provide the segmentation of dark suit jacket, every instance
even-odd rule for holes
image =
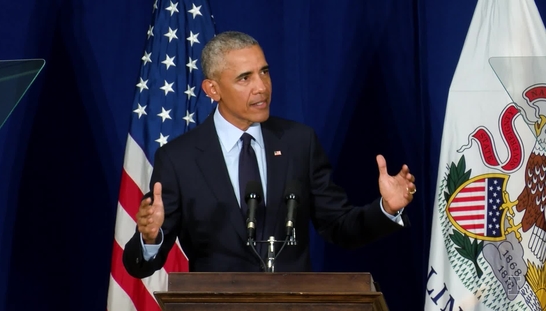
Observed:
[[[150,187],[157,181],[162,182],[162,197],[165,209],[165,220],[163,226],[164,240],[159,252],[153,260],[144,261],[138,230],[124,248],[123,261],[126,269],[132,276],[142,278],[150,275],[163,266],[169,251],[178,237],[183,249],[189,260],[189,271],[235,271],[248,272],[261,270],[260,262],[246,244],[247,238],[245,222],[232,187],[211,113],[204,123],[158,149],[156,153]],[[267,204],[264,237],[274,236],[279,240],[285,240],[286,207],[283,196],[285,184],[292,180],[299,180],[302,190],[302,197],[297,210],[296,229],[297,245],[285,247],[275,262],[275,271],[310,271],[309,238],[309,223],[310,219],[318,233],[328,241],[346,247],[357,247],[402,228],[383,214],[380,208],[379,199],[366,206],[354,206],[349,203],[344,191],[331,182],[331,167],[314,131],[309,127],[292,121],[271,117],[262,126],[267,162]],[[403,214],[404,223],[408,225],[408,218]],[[274,156],[274,151],[281,151],[281,155]],[[261,255],[265,259],[265,246]]]

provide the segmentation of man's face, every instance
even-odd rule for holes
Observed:
[[[233,50],[227,53],[224,58],[225,64],[219,71],[216,76],[214,89],[216,97],[212,97],[219,102],[218,107],[219,111],[226,120],[235,126],[244,131],[253,123],[265,122],[269,116],[269,107],[271,99],[271,81],[269,73],[269,68],[262,50],[259,46],[255,45],[247,48],[237,50]]]

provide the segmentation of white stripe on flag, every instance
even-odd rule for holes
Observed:
[[[126,211],[118,202],[118,205],[116,217],[116,222],[115,239],[119,245],[120,245],[123,249],[125,245],[135,233],[136,223],[130,215]]]
[[[128,134],[127,143],[125,156],[124,163],[124,168],[129,177],[132,179],[139,188],[143,194],[148,193],[149,183],[153,168],[152,166],[146,157],[143,151],[133,138]]]

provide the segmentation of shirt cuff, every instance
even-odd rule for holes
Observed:
[[[403,207],[396,215],[392,215],[386,212],[383,206],[383,198],[381,198],[380,203],[380,207],[383,213],[391,220],[402,226],[404,226],[404,223],[402,218],[401,215],[404,209]]]
[[[159,243],[160,244],[145,244],[142,237],[142,233],[140,233],[140,239],[143,251],[143,257],[145,261],[149,261],[154,259],[158,252],[163,242],[163,233],[161,227],[160,229],[160,233],[161,239]]]

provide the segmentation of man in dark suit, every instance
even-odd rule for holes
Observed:
[[[331,166],[313,130],[309,127],[298,123],[269,116],[269,107],[271,99],[271,83],[268,66],[259,44],[250,36],[236,32],[228,32],[217,35],[204,47],[201,60],[205,78],[201,85],[208,96],[218,102],[218,107],[204,123],[158,149],[150,184],[151,192],[142,200],[137,216],[138,229],[124,248],[123,261],[128,272],[135,277],[144,278],[162,267],[177,236],[189,261],[190,271],[264,271],[263,263],[247,244],[245,213],[240,209],[246,207],[243,191],[245,186],[238,183],[245,173],[241,170],[242,162],[243,136],[249,137],[252,156],[263,190],[263,205],[258,208],[256,225],[259,238],[274,236],[276,240],[284,240],[286,236],[285,218],[287,211],[284,192],[287,184],[297,181],[300,190],[296,221],[296,233],[297,245],[286,246],[275,261],[275,271],[310,271],[309,238],[309,226],[310,220],[319,234],[328,241],[346,247],[358,247],[408,225],[409,221],[402,211],[411,201],[415,192],[414,178],[405,164],[396,176],[388,176],[385,159],[381,155],[377,156],[381,197],[366,206],[354,206],[350,204],[344,191],[331,181]],[[266,251],[264,246],[260,255],[265,260]]]

